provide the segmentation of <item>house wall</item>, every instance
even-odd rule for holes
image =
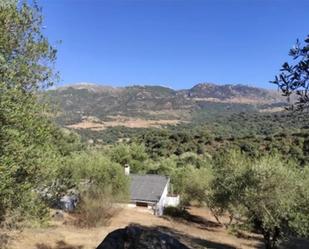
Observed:
[[[169,179],[164,189],[160,199],[158,203],[156,205],[156,209],[155,214],[159,216],[163,215],[164,205],[165,204],[168,192],[169,184]]]
[[[176,196],[166,196],[164,205],[165,207],[169,206],[176,207],[179,205],[180,201],[180,196],[178,195]]]

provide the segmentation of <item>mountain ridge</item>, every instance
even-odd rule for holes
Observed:
[[[82,82],[69,83],[58,86],[55,86],[53,90],[66,89],[70,87],[75,88],[85,88],[89,87],[108,88],[113,88],[115,89],[120,88],[120,89],[132,87],[158,87],[170,89],[174,91],[179,91],[179,92],[188,90],[201,86],[208,86],[227,87],[231,87],[229,86],[235,87],[239,86],[244,87],[259,89],[271,92],[278,92],[274,89],[270,89],[253,85],[248,84],[234,83],[236,84],[230,83],[222,83],[204,82],[200,82],[195,84],[191,87],[189,88],[185,88],[175,89],[171,87],[162,84],[130,84],[122,86],[113,86],[113,84],[103,83],[86,82],[80,81]]]
[[[53,106],[58,106],[57,122],[68,127],[76,129],[80,127],[87,129],[94,127],[97,129],[113,126],[122,125],[130,127],[139,127],[132,123],[137,120],[147,126],[143,120],[149,120],[153,126],[164,125],[163,119],[168,124],[176,124],[180,122],[190,122],[201,112],[206,118],[210,115],[220,115],[250,110],[253,111],[271,110],[274,106],[277,108],[284,104],[284,99],[277,92],[261,88],[238,84],[234,85],[232,84],[220,85],[212,83],[200,83],[195,85],[189,89],[176,90],[165,86],[155,85],[133,85],[121,87],[116,87],[83,82],[77,84],[62,86],[48,91],[44,93],[45,99],[49,99]]]

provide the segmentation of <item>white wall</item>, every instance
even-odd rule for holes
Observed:
[[[180,201],[180,196],[178,195],[176,196],[166,196],[164,206],[165,207],[169,206],[176,207],[179,205]]]
[[[160,216],[163,215],[164,205],[165,204],[168,192],[169,184],[169,179],[164,189],[161,197],[159,201],[156,205],[156,210],[155,214]]]

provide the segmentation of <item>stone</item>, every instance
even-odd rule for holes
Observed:
[[[78,198],[76,195],[66,195],[60,198],[59,204],[61,209],[68,212],[72,212],[76,207],[77,206]]]
[[[176,239],[169,235],[159,231],[156,229],[152,229],[138,226],[134,225],[135,226],[129,226],[125,228],[116,230],[108,234],[102,242],[96,249],[146,249],[144,248],[153,249],[190,249]]]

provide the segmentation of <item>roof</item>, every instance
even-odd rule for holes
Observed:
[[[163,193],[165,187],[168,183],[169,182],[169,178],[165,176],[151,174],[143,175],[138,175],[132,174],[130,175],[131,179],[130,193],[131,195],[131,201],[159,202],[157,201],[159,201]]]

